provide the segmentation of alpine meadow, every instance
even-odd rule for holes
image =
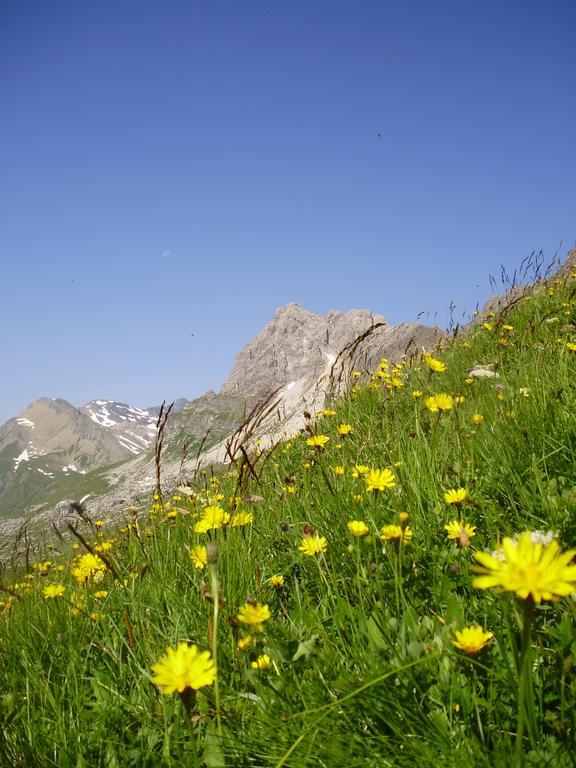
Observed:
[[[153,498],[116,521],[91,519],[83,530],[71,523],[56,549],[29,549],[19,562],[3,569],[0,581],[0,762],[2,766],[68,768],[275,767],[493,767],[574,768],[576,760],[576,260],[573,253],[557,271],[511,287],[462,328],[453,327],[429,353],[413,349],[370,370],[351,367],[343,391],[305,418],[304,426],[287,440],[267,442],[257,431],[231,451],[228,462],[192,472],[173,488],[161,482],[162,440],[157,435],[158,483]]]

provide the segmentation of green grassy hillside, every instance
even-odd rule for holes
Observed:
[[[576,741],[576,566],[572,558],[576,544],[576,279],[575,269],[535,287],[500,314],[481,318],[428,359],[415,359],[394,367],[383,360],[378,372],[358,372],[349,395],[309,422],[309,429],[269,452],[249,451],[248,460],[217,477],[202,476],[191,490],[154,500],[141,516],[112,531],[96,524],[91,541],[78,542],[62,562],[41,562],[20,573],[3,574],[0,601],[0,764],[12,766],[122,766],[371,766],[575,766]]]

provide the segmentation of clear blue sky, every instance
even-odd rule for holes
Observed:
[[[573,0],[461,2],[387,2],[383,0],[155,0],[0,0],[0,270],[2,306],[0,332],[0,424],[40,396],[60,396],[77,405],[94,398],[120,399],[141,407],[221,387],[236,354],[268,321],[276,308],[294,300],[310,310],[369,308],[397,324],[428,310],[443,324],[452,298],[461,312],[489,295],[488,277],[504,265],[511,271],[535,249],[551,259],[559,246],[564,255],[576,238],[576,5]]]

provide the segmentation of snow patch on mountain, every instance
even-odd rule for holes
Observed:
[[[78,468],[73,464],[72,464],[67,465],[62,467],[62,471],[66,474],[69,472],[74,472],[80,474],[86,474],[86,471]]]
[[[19,425],[29,427],[32,429],[36,428],[35,427],[35,423],[30,420],[26,418],[17,418],[16,421]]]

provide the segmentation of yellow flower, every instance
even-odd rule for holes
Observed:
[[[446,410],[450,410],[453,406],[453,397],[445,393],[440,393],[435,396],[436,404],[437,409],[441,411]]]
[[[341,424],[337,429],[339,435],[344,437],[348,435],[352,430],[352,426],[349,424]]]
[[[570,342],[566,342],[566,347],[571,351],[572,351],[576,352],[576,343]]]
[[[447,490],[444,494],[444,499],[448,504],[452,504],[459,505],[469,497],[468,491],[463,488],[458,488],[456,489],[451,489]]]
[[[261,654],[256,660],[251,662],[251,669],[263,670],[270,666],[271,660],[268,654]]]
[[[502,330],[505,331],[510,332],[514,330],[512,325],[505,324],[503,325],[502,326]]]
[[[352,520],[347,523],[347,527],[350,534],[355,537],[361,537],[367,535],[369,532],[369,528],[365,522],[356,520]]]
[[[422,391],[418,390],[412,390],[411,395],[411,396],[415,398],[419,398],[423,395]]]
[[[336,415],[336,411],[331,409],[325,409],[321,411],[321,415],[326,417],[330,417]]]
[[[98,545],[94,546],[94,551],[97,552],[104,552],[108,551],[112,548],[113,544],[113,540],[107,540],[100,542]]]
[[[354,370],[353,370],[351,374],[354,378],[357,378],[361,376],[362,375],[360,371]]]
[[[481,424],[484,420],[484,416],[482,414],[476,413],[475,413],[472,418],[473,419],[473,423],[477,426]]]
[[[431,397],[427,397],[424,401],[425,407],[432,413],[438,413],[439,409],[436,400],[436,395],[432,395]]]
[[[474,579],[473,586],[482,589],[495,587],[505,591],[511,591],[524,600],[531,598],[534,602],[539,603],[543,600],[555,601],[576,591],[576,564],[572,563],[576,550],[569,550],[563,553],[556,539],[542,541],[528,531],[521,534],[518,539],[504,538],[501,548],[494,553],[479,552],[474,555],[481,567],[476,566],[472,569],[481,575]]]
[[[221,508],[216,505],[208,505],[203,511],[201,519],[195,524],[194,529],[196,533],[204,533],[211,530],[217,529],[227,524],[230,519],[230,514],[226,512]]]
[[[470,377],[469,377],[464,380],[465,382],[465,384],[470,385],[474,382],[474,379]]]
[[[403,540],[407,542],[413,537],[413,530],[408,526],[404,527],[400,525],[390,524],[382,527],[380,531],[380,538],[385,541],[399,541]]]
[[[446,371],[446,364],[430,355],[428,352],[425,356],[425,361],[427,366],[430,371],[435,372],[442,372]]]
[[[355,465],[352,471],[352,476],[355,478],[362,477],[366,475],[370,472],[370,467],[363,465]]]
[[[103,576],[106,569],[106,564],[96,555],[91,553],[87,553],[79,557],[71,571],[72,575],[79,582],[83,582],[91,577],[96,581],[100,580]]]
[[[48,571],[52,565],[52,561],[48,560],[46,560],[46,561],[34,563],[32,566],[33,569],[39,571],[40,573],[44,573]]]
[[[240,636],[237,642],[237,648],[240,650],[245,650],[252,645],[254,641],[251,635],[244,635]]]
[[[201,570],[206,566],[207,562],[207,553],[206,546],[202,545],[197,545],[191,550],[189,554],[193,564],[196,569]]]
[[[43,594],[46,599],[50,599],[57,598],[61,597],[65,591],[65,587],[60,584],[52,584],[46,586],[43,590]]]
[[[189,646],[185,643],[180,643],[176,649],[167,648],[166,655],[151,667],[154,674],[153,682],[160,687],[162,694],[168,694],[176,692],[182,693],[189,688],[197,690],[213,683],[216,677],[216,667],[208,651],[201,651],[194,645]]]
[[[253,513],[246,511],[237,511],[233,516],[230,523],[231,527],[242,527],[253,522]]]
[[[327,541],[325,537],[317,535],[308,535],[303,538],[298,548],[304,555],[313,556],[323,553],[327,548]]]
[[[108,595],[109,594],[108,590],[99,590],[95,592],[94,593],[94,597],[98,599],[105,599]]]
[[[281,574],[276,574],[269,578],[269,583],[272,587],[279,588],[283,587],[285,582],[284,576]]]
[[[458,521],[454,520],[443,527],[447,533],[447,538],[451,540],[455,540],[460,547],[468,547],[470,544],[470,538],[476,535],[476,527],[463,521]]]
[[[345,474],[345,468],[342,466],[335,466],[333,469],[335,475],[337,476],[341,476]]]
[[[482,325],[483,328],[489,332],[491,332],[493,329],[493,325],[487,322],[484,322]]]
[[[240,609],[237,617],[238,621],[251,626],[254,632],[262,632],[264,628],[263,626],[264,622],[270,619],[271,613],[268,605],[265,605],[260,603],[246,602]]]
[[[396,485],[395,477],[391,470],[387,469],[381,470],[374,469],[370,470],[365,479],[367,490],[376,492],[395,487]]]
[[[328,436],[322,435],[316,435],[307,439],[306,444],[311,447],[315,448],[317,450],[322,450],[330,439]]]
[[[493,633],[489,631],[485,632],[480,626],[469,626],[460,631],[455,632],[456,639],[453,641],[453,645],[460,650],[471,656],[479,654],[493,639]]]

